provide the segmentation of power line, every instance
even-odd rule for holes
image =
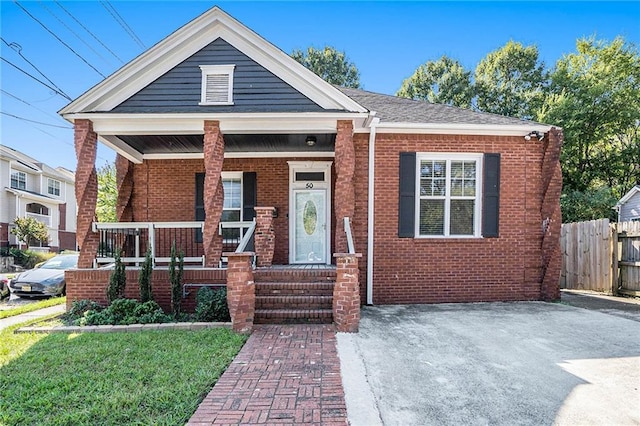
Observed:
[[[20,117],[0,110],[0,114],[8,116],[24,121],[52,127],[67,129],[72,129],[72,127],[56,125],[42,122],[28,119],[23,117]]]
[[[39,111],[57,119],[63,119],[59,116],[56,116],[36,106],[25,100],[18,97],[18,96],[14,95],[3,89],[0,89],[0,92],[4,93],[4,94],[21,102]]]
[[[110,53],[122,63],[124,63],[124,61],[106,45],[79,20],[58,2],[54,1],[58,6],[89,34],[99,43]]]
[[[131,28],[117,11],[111,3],[107,0],[108,1],[100,1],[101,5],[107,10],[116,21],[142,49],[146,49],[146,47],[139,37],[135,33],[132,28]]]
[[[61,39],[52,31],[45,25],[30,13],[21,5],[15,0],[14,3],[20,7],[25,13],[39,24],[48,32],[62,44],[73,53],[87,65],[104,78],[107,77],[103,74],[96,68],[92,65],[83,57]]]
[[[12,49],[26,62],[33,68],[44,78],[53,86],[57,89],[58,92],[62,94],[70,100],[71,100],[69,96],[59,87],[50,79],[36,66],[30,61],[22,54],[22,46],[17,43],[13,42],[9,43],[4,38],[0,37],[0,38],[6,45]]]
[[[60,91],[46,83],[35,77],[26,71],[11,62],[4,58],[0,57],[1,60],[7,63],[16,69],[25,74],[34,80],[38,82],[54,92],[62,96],[68,100],[71,101],[74,100],[71,98],[63,92]]]
[[[82,38],[71,28],[62,20],[49,9],[44,3],[40,1],[40,5],[52,16],[79,40],[83,43],[92,51],[98,56],[106,62],[109,63],[107,59],[98,52],[89,44]]]

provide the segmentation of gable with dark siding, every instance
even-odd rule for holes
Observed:
[[[219,38],[184,61],[112,110],[112,112],[127,113],[179,113],[216,112],[222,113],[231,112],[319,112],[325,110],[282,80],[221,38]],[[202,73],[199,65],[227,65],[234,64],[233,105],[200,106]]]

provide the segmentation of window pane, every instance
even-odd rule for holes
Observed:
[[[473,227],[474,221],[474,210],[475,200],[451,200],[450,211],[450,235],[473,235],[474,231]]]
[[[420,188],[422,196],[445,196],[446,192],[446,180],[437,178],[436,179],[429,178],[425,179],[421,179],[421,188]]]
[[[476,184],[475,180],[465,180],[464,183],[464,195],[467,196],[475,196],[476,194]]]
[[[454,196],[462,196],[463,194],[463,180],[461,179],[453,179],[451,183],[451,195]]]
[[[236,221],[240,221],[240,211],[238,210],[223,210],[221,217],[221,221],[223,222]]]
[[[470,179],[475,179],[476,177],[476,164],[474,160],[474,162],[470,162],[466,161],[468,162],[464,162],[464,177]]]
[[[463,176],[463,164],[465,164],[461,161],[452,161],[451,164],[451,177],[454,178],[462,178]]]
[[[428,200],[422,199],[420,202],[420,227],[419,231],[421,235],[444,235],[444,200]]]
[[[420,162],[420,167],[421,177],[425,178],[430,177],[445,177],[446,171],[446,161],[439,161],[425,160]]]
[[[224,208],[241,208],[241,179],[223,179],[224,197]]]

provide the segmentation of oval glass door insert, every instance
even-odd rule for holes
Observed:
[[[315,204],[312,200],[308,200],[305,204],[303,212],[303,222],[305,231],[308,235],[312,235],[315,231],[317,226],[317,209]]]

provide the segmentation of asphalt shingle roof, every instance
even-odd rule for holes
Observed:
[[[411,123],[473,124],[506,125],[541,125],[533,121],[525,120],[488,113],[474,111],[442,104],[436,104],[420,100],[415,100],[349,88],[334,86],[352,99],[371,111],[375,111],[382,122]]]

